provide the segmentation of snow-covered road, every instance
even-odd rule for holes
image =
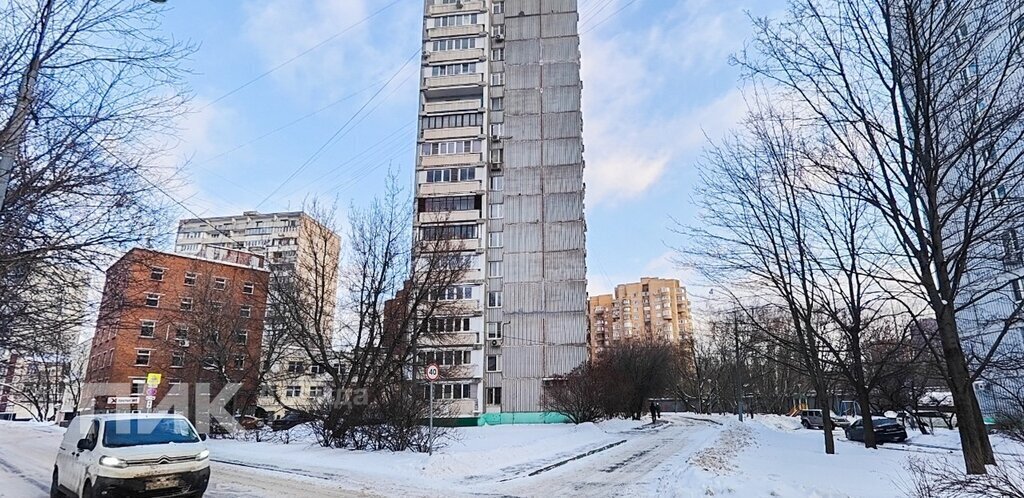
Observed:
[[[573,452],[562,452],[556,455],[539,455],[537,460],[486,475],[453,475],[417,486],[412,476],[397,468],[390,477],[360,475],[359,471],[327,473],[320,469],[304,471],[300,463],[283,459],[267,465],[267,455],[258,455],[263,446],[253,446],[253,461],[242,465],[213,461],[210,497],[354,496],[433,495],[443,492],[448,495],[552,496],[558,495],[611,496],[651,494],[659,489],[658,480],[666,474],[662,469],[670,463],[682,461],[714,440],[721,428],[713,424],[685,419],[674,419],[671,423],[613,432],[610,448],[572,461]],[[61,428],[31,424],[4,424],[0,431],[0,497],[45,497]]]

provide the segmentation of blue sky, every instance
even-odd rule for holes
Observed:
[[[257,208],[264,212],[299,208],[308,197],[337,198],[340,206],[364,203],[381,192],[389,167],[411,184],[414,158],[418,58],[399,71],[420,44],[422,0],[401,0],[367,22],[338,35],[349,26],[389,4],[390,0],[169,0],[162,15],[164,29],[174,38],[191,40],[201,46],[191,61],[194,111],[180,121],[181,137],[167,157],[167,166],[184,165],[186,184],[178,191],[191,210],[203,216],[225,215]],[[760,17],[780,10],[783,0],[580,0],[584,90],[584,129],[587,193],[589,287],[592,293],[610,292],[613,285],[647,276],[675,276],[687,283],[691,277],[671,265],[669,244],[680,242],[668,229],[671,215],[685,222],[692,220],[691,188],[696,178],[695,163],[707,136],[718,137],[742,118],[744,106],[738,71],[727,63],[729,55],[741,49],[750,31],[747,12]],[[230,95],[224,95],[303,52],[302,56]],[[356,113],[393,74],[397,75],[360,114]],[[352,120],[334,140],[328,140],[348,121]]]

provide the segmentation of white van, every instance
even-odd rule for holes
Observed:
[[[173,414],[122,414],[81,415],[71,421],[58,451],[52,477],[50,497],[65,496],[91,498],[100,496],[201,497],[208,486],[210,474],[208,450],[205,443],[205,435],[200,435],[186,417]]]

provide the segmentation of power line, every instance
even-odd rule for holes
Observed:
[[[347,131],[345,131],[349,124],[365,110],[383,91],[408,65],[415,58],[419,55],[421,48],[417,46],[417,49],[389,79],[352,115],[333,133],[331,137],[320,146],[313,154],[296,169],[281,183],[275,189],[256,205],[254,209],[258,209],[263,204],[280,191],[287,183],[293,179],[318,157],[333,141],[341,135],[344,130],[346,135],[352,128]]]
[[[209,102],[198,110],[201,111],[214,104],[232,95],[256,82],[300,58],[312,52],[333,40],[359,26],[382,13],[386,10],[399,3],[402,0],[395,0],[353,24],[332,35],[309,48],[251,79],[239,86]]]
[[[581,26],[586,24],[586,23],[594,18],[602,11],[614,2],[614,0],[605,0],[604,2],[589,11],[579,22]]]
[[[635,0],[630,0],[628,2],[605,18],[595,24],[591,25],[588,29],[579,34],[581,36],[595,29],[602,24],[607,21],[614,17],[615,15],[624,10],[631,5],[637,1]]]

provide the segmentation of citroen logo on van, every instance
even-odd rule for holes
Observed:
[[[170,459],[166,456],[163,456],[158,460],[158,464],[166,464],[170,463]]]

